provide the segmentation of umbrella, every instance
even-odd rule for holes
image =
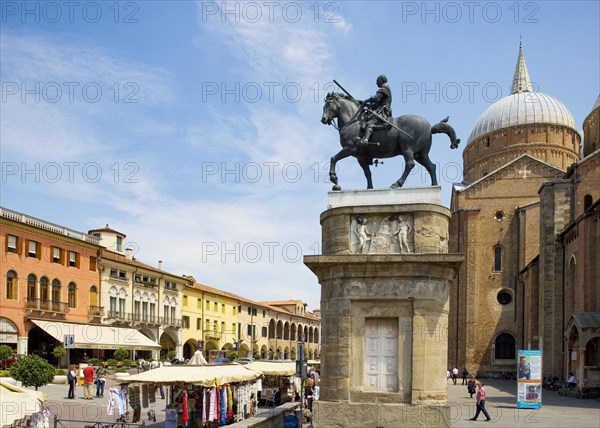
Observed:
[[[191,359],[188,361],[187,365],[205,365],[208,363],[207,362],[203,355],[201,351],[197,350],[193,355]]]
[[[47,395],[40,391],[33,391],[10,384],[6,382],[0,381],[0,426],[10,425],[14,422],[38,412],[42,409],[42,405],[47,399]]]
[[[160,383],[164,384],[181,383],[185,383],[211,387],[218,386],[230,383],[248,381],[253,380],[259,377],[261,373],[245,367],[246,366],[235,363],[220,365],[206,365],[202,366],[176,365],[162,367],[123,378],[117,379],[117,383]]]

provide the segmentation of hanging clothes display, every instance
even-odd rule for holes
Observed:
[[[188,398],[187,391],[183,391],[182,406],[182,413],[183,411],[182,417],[182,421],[185,426],[188,422],[189,418],[188,408],[188,404],[187,402]]]
[[[253,415],[256,403],[256,386],[254,382],[226,384],[215,387],[202,387],[179,382],[171,384],[172,398],[164,411],[170,414],[165,426],[173,426],[173,423],[186,428],[215,428],[241,421]],[[123,385],[122,389],[116,388],[109,388],[109,403],[108,414],[112,414],[116,410],[119,415],[123,414],[129,404],[134,410],[132,415],[137,416],[141,410],[142,406],[146,407],[154,394],[156,384],[145,384],[140,387]],[[178,422],[173,421],[173,411]]]

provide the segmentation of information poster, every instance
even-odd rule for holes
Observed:
[[[517,369],[518,391],[517,390],[518,408],[541,408],[542,382],[542,351],[538,350],[518,350]]]

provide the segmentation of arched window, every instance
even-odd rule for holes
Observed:
[[[496,245],[493,250],[494,254],[494,258],[493,269],[494,272],[501,272],[502,270],[503,258],[503,253],[502,248],[500,245]]]
[[[27,280],[27,297],[28,301],[33,302],[37,299],[37,279],[36,275],[32,274],[29,274]]]
[[[122,319],[123,318],[125,317],[126,299],[127,294],[124,288],[120,288],[119,290],[118,309],[119,315]]]
[[[147,293],[144,293],[142,296],[142,319],[143,321],[147,321],[148,319],[148,303],[149,297]]]
[[[153,322],[155,321],[156,311],[156,305],[157,299],[155,295],[153,294],[151,294],[149,299],[150,303],[149,308],[150,321]]]
[[[510,334],[506,333],[501,333],[503,334],[498,335],[495,341],[495,359],[513,360],[516,358],[515,341],[514,337]]]
[[[118,293],[117,288],[113,286],[109,291],[109,318],[113,318],[117,316],[117,297]]]
[[[45,301],[49,300],[48,299],[48,289],[49,281],[47,277],[43,276],[40,279],[40,300]]]
[[[93,284],[90,288],[89,293],[90,291],[90,306],[98,306],[98,294],[97,287],[94,285]]]
[[[584,196],[584,210],[587,210],[592,206],[593,200],[592,196],[588,194]]]
[[[136,291],[133,296],[134,302],[133,312],[134,318],[137,322],[140,320],[141,308],[141,294],[137,291]]]
[[[18,300],[17,284],[18,278],[16,272],[12,270],[9,270],[6,275],[6,299],[14,300]]]
[[[68,285],[68,305],[71,309],[76,307],[77,299],[77,288],[75,283],[71,281]]]
[[[60,302],[61,283],[58,279],[54,279],[52,282],[52,290],[51,299],[53,303],[57,303]]]
[[[172,297],[170,303],[170,315],[171,323],[173,323],[176,319],[176,307],[177,303],[174,297]],[[216,327],[215,330],[216,332]]]

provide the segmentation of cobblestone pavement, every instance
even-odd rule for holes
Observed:
[[[451,424],[453,428],[474,427],[479,425],[500,427],[559,428],[567,427],[571,428],[600,427],[600,403],[595,399],[579,399],[571,397],[559,396],[557,392],[542,390],[542,409],[516,409],[516,381],[506,380],[493,380],[485,381],[487,394],[486,406],[492,418],[491,422],[484,422],[483,414],[478,421],[469,421],[475,411],[475,399],[470,399],[465,386],[460,385],[460,379],[457,385],[448,382],[448,396]],[[62,422],[57,426],[67,428],[83,428],[86,424],[100,421],[105,422],[115,422],[115,416],[106,416],[108,397],[106,392],[103,399],[83,400],[83,387],[78,387],[76,400],[67,399],[68,386],[51,384],[39,389],[48,395],[48,405],[53,415],[57,415]],[[163,427],[165,416],[164,408],[165,402],[157,394],[157,401],[148,409],[143,409],[142,418],[149,428]],[[147,410],[155,410],[157,423],[148,422]],[[109,380],[105,388],[116,386],[114,380]],[[303,428],[311,425],[303,423]],[[75,420],[81,422],[69,422]]]
[[[460,385],[461,380],[454,386],[450,380],[448,384],[448,400],[451,410],[451,426],[456,428],[467,427],[475,427],[479,425],[501,427],[516,427],[543,428],[560,427],[579,428],[587,427],[600,428],[600,403],[595,399],[580,399],[571,397],[561,396],[557,392],[545,390],[542,391],[542,409],[517,409],[517,403],[516,396],[517,384],[516,380],[483,380],[487,393],[486,407],[492,419],[490,422],[485,422],[482,413],[477,421],[469,421],[475,415],[475,398],[471,399],[465,386]]]

